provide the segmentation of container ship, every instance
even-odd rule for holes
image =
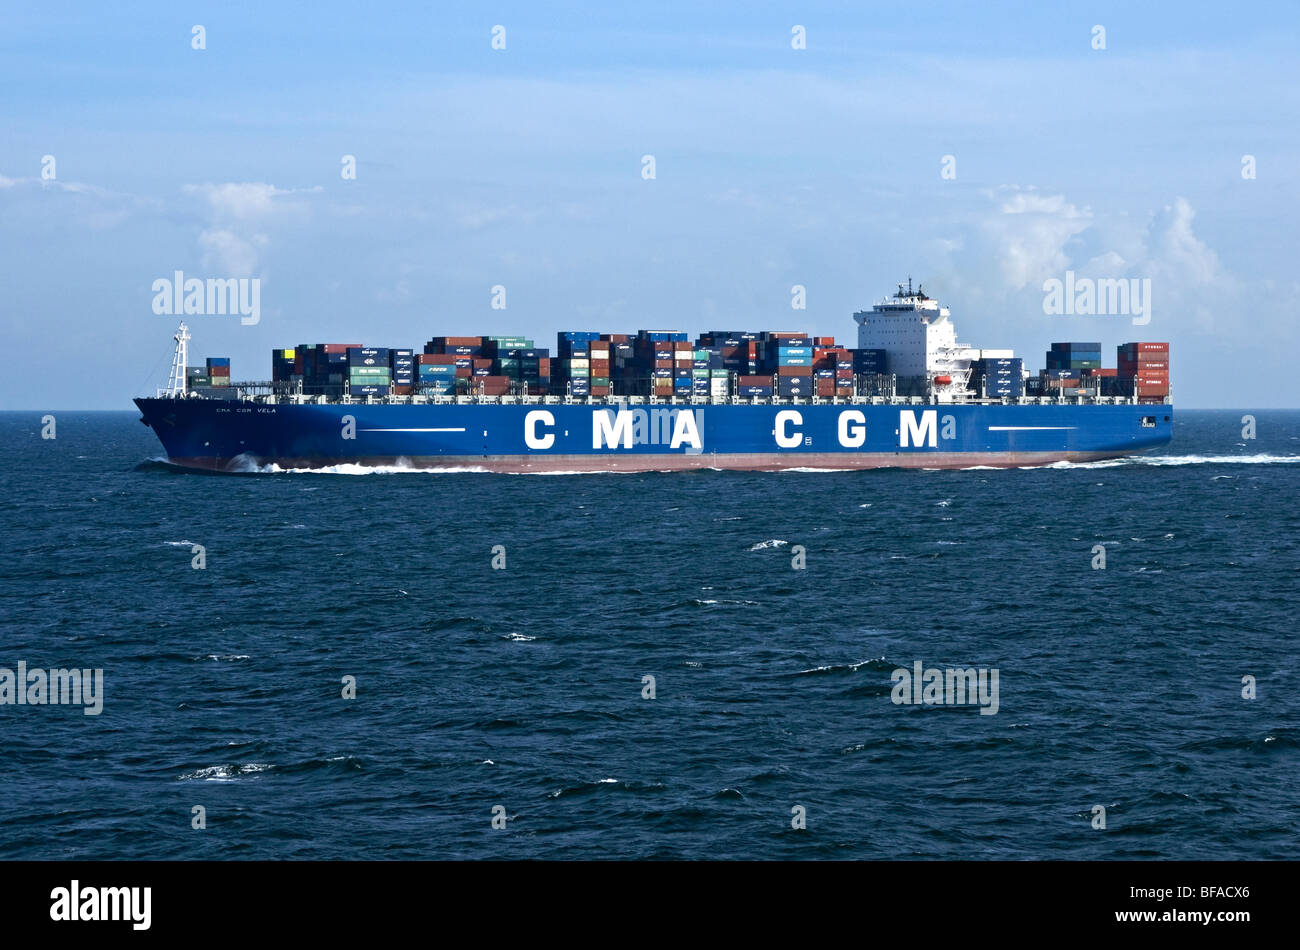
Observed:
[[[712,468],[737,470],[1012,467],[1124,457],[1171,440],[1170,347],[1163,341],[1119,344],[1115,367],[1103,367],[1101,342],[1052,342],[1044,368],[1033,374],[1010,349],[980,349],[958,342],[949,311],[909,281],[907,287],[856,314],[857,347],[796,331],[713,330],[691,340],[685,332],[641,330],[634,334],[566,331],[557,334],[555,354],[520,336],[434,336],[420,351],[347,343],[319,343],[272,350],[271,380],[232,382],[229,358],[209,357],[203,366],[188,366],[188,328],[180,324],[167,388],[134,400],[174,465],[207,470],[319,469],[345,464],[443,470],[592,473]]]

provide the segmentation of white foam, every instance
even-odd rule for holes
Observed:
[[[785,473],[826,473],[849,472],[857,471],[857,469],[851,468],[823,467],[792,467],[779,470]]]
[[[203,768],[180,776],[180,780],[231,781],[242,775],[256,773],[270,769],[272,765],[260,763],[250,763],[245,765],[222,765]]]
[[[1125,458],[1085,462],[1059,461],[1043,467],[1051,468],[1086,469],[1136,465],[1147,465],[1155,467],[1212,464],[1283,464],[1300,462],[1300,455],[1284,456],[1261,454],[1252,455],[1192,455],[1170,456],[1133,456]]]
[[[788,545],[789,541],[778,539],[771,539],[771,540],[760,542],[751,546],[750,551],[756,551],[778,546]]]

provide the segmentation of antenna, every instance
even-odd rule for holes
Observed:
[[[185,397],[187,381],[186,376],[186,367],[188,355],[188,342],[191,338],[186,324],[181,322],[173,338],[176,343],[166,395],[173,397]]]

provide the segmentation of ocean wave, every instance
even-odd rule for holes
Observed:
[[[898,666],[887,662],[883,655],[876,658],[841,664],[828,664],[798,671],[791,675],[797,676],[852,673],[864,668],[881,671],[891,671]]]
[[[554,799],[566,795],[580,794],[593,792],[601,786],[619,784],[619,780],[609,777],[593,780],[595,781],[581,783],[577,785],[560,788],[548,793],[548,798]]]
[[[766,541],[760,542],[753,545],[748,549],[751,551],[755,551],[787,545],[791,542],[780,539],[772,539]]]
[[[241,765],[222,765],[206,767],[182,774],[178,780],[183,781],[197,780],[208,781],[232,781],[246,775],[267,771],[273,768],[272,764],[264,763],[250,763]]]
[[[1228,464],[1277,464],[1300,463],[1300,455],[1272,455],[1268,454],[1240,455],[1193,455],[1155,456],[1146,455],[1087,462],[1060,461],[1044,466],[1029,466],[1036,467],[1076,469],[1088,469],[1111,468],[1125,466],[1152,466],[1157,467],[1195,465]]]

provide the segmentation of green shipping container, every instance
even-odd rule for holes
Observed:
[[[590,377],[590,386],[610,386],[610,381],[609,377]]]

